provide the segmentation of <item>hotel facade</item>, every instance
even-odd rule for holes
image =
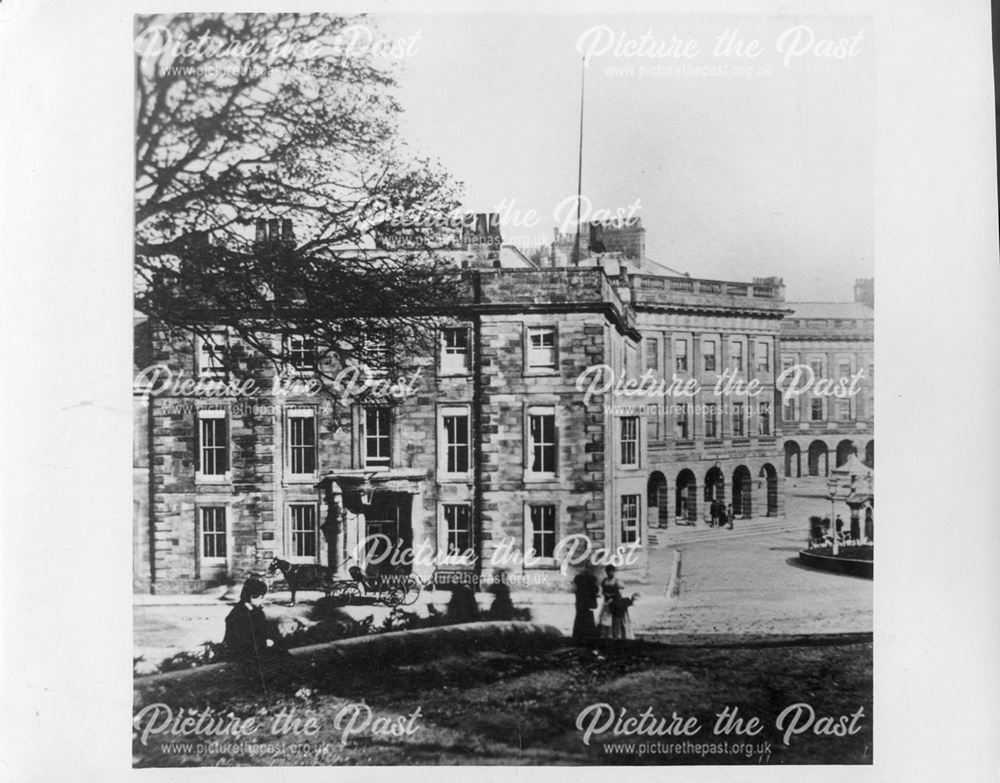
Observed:
[[[608,226],[578,262],[555,250],[534,263],[490,232],[453,253],[462,270],[463,294],[436,331],[436,349],[394,358],[394,370],[382,396],[282,393],[251,397],[172,394],[138,383],[135,395],[134,588],[145,593],[189,592],[263,572],[273,558],[332,565],[338,573],[377,554],[364,544],[384,535],[394,558],[410,550],[423,555],[405,568],[440,581],[474,581],[499,565],[510,574],[546,576],[547,585],[566,586],[559,568],[572,547],[609,550],[637,569],[648,568],[646,553],[671,526],[707,523],[713,498],[727,503],[743,524],[784,513],[783,481],[789,474],[789,443],[836,436],[803,431],[801,419],[785,422],[775,380],[788,356],[813,355],[783,322],[794,315],[778,278],[758,278],[748,282],[701,280],[675,273],[644,258],[643,230],[636,220],[620,235]],[[223,386],[228,376],[205,341],[140,318],[136,330],[136,369],[158,366]],[[231,334],[219,333],[240,373],[255,376],[259,387],[271,389],[277,375],[303,379],[315,371],[316,347],[309,335],[285,336],[286,368],[277,371]],[[870,406],[862,401],[856,415],[870,417]]]
[[[797,482],[830,477],[830,471],[843,465],[855,454],[865,466],[874,470],[874,288],[872,279],[860,279],[855,282],[854,302],[804,302],[787,304],[792,312],[782,323],[782,368],[804,367],[800,385],[807,385],[810,378],[828,377],[842,383],[854,378],[858,394],[841,398],[817,395],[810,389],[782,403],[781,425],[784,454],[784,476]]]

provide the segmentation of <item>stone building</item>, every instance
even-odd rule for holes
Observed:
[[[705,523],[713,497],[732,504],[737,515],[747,520],[783,513],[774,358],[783,355],[780,321],[788,312],[780,279],[737,283],[651,273],[643,257],[623,252],[590,253],[577,265],[536,266],[519,253],[504,251],[499,240],[457,251],[464,282],[463,301],[451,304],[434,353],[397,358],[397,370],[380,395],[306,394],[294,383],[273,392],[275,379],[307,379],[315,369],[315,346],[309,334],[286,337],[288,365],[280,374],[230,333],[210,337],[227,345],[234,369],[257,379],[266,396],[182,394],[137,384],[135,575],[137,590],[182,593],[263,570],[272,558],[331,564],[342,572],[351,562],[376,557],[361,541],[382,534],[394,558],[415,550],[414,572],[446,581],[489,573],[495,563],[538,584],[564,584],[558,569],[567,539],[616,552],[632,567],[645,567],[645,548],[668,525]],[[137,330],[137,366],[159,365],[222,390],[229,380],[207,341],[144,323]],[[664,396],[663,389],[693,384],[702,389],[686,396]]]
[[[872,279],[858,279],[855,286],[855,302],[803,302],[786,304],[793,312],[781,323],[782,370],[799,366],[804,368],[797,386],[803,388],[802,394],[789,398],[781,407],[784,456],[784,475],[791,479],[829,476],[831,470],[846,463],[852,455],[857,455],[867,467],[874,469],[874,293]],[[815,392],[819,378],[830,378],[844,388],[846,379],[855,379],[856,394],[839,397]],[[806,389],[811,377],[814,383]]]

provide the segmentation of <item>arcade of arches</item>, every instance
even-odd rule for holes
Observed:
[[[837,440],[826,441],[822,439],[815,439],[807,443],[791,440],[786,441],[784,445],[784,476],[788,478],[815,477],[826,477],[830,475],[830,470],[846,463],[852,455],[857,455],[867,467],[874,469],[874,440],[870,437],[861,439],[844,438]]]
[[[765,463],[755,471],[745,464],[740,464],[728,471],[718,464],[712,466],[700,477],[690,468],[682,469],[670,479],[661,471],[654,471],[648,479],[647,490],[650,528],[664,528],[675,524],[690,525],[710,519],[711,505],[714,500],[720,500],[732,509],[737,518],[747,519],[757,516],[777,516],[779,512],[779,471],[770,463]]]

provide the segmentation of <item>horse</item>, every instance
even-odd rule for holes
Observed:
[[[331,570],[326,566],[315,564],[292,564],[285,560],[278,558],[274,558],[268,568],[268,574],[272,575],[279,569],[291,593],[291,605],[296,604],[296,593],[301,590],[316,590],[321,591],[328,596],[333,588],[333,576]]]

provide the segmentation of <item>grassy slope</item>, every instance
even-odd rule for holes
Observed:
[[[174,707],[212,708],[267,720],[283,707],[295,707],[298,715],[315,716],[322,730],[310,740],[310,751],[276,756],[223,753],[182,754],[164,752],[158,736],[146,748],[134,743],[137,766],[245,764],[613,764],[870,763],[872,756],[872,650],[870,642],[835,644],[795,641],[783,646],[760,646],[735,640],[727,646],[672,646],[644,643],[596,654],[586,649],[562,648],[531,655],[491,653],[447,657],[428,663],[401,666],[382,672],[301,673],[270,685],[266,697],[261,695],[259,681],[220,683],[216,693],[171,693],[161,700]],[[770,742],[771,755],[646,753],[628,755],[608,754],[597,740],[585,748],[574,724],[581,708],[602,701],[635,714],[651,706],[657,715],[696,716],[703,725],[701,732],[689,741],[702,744],[721,742],[711,733],[715,714],[728,704],[738,707],[742,716],[758,715],[766,727],[752,742]],[[850,715],[863,705],[865,713],[856,736],[819,738],[810,733],[793,738],[786,748],[774,726],[775,717],[786,707],[797,702],[809,702],[820,715]],[[334,720],[344,706],[364,700],[378,716],[409,715],[419,704],[418,732],[404,739],[357,735],[343,745]],[[673,738],[608,738],[609,742],[674,742]],[[267,733],[256,740],[289,745],[301,740],[274,738]]]

